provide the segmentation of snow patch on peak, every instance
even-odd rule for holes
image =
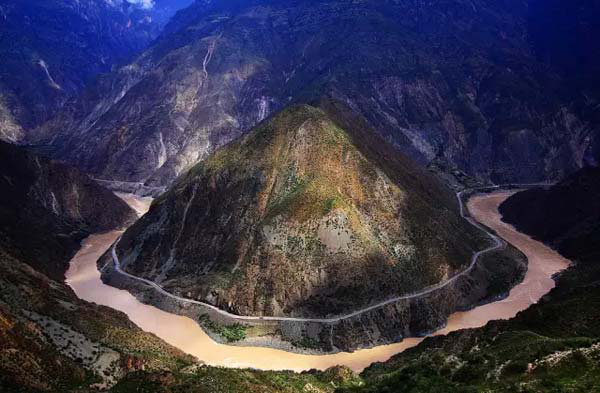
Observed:
[[[110,5],[108,6],[118,7],[126,3],[134,5],[142,9],[151,9],[153,8],[155,4],[154,0],[105,0],[106,4]]]
[[[127,0],[129,3],[137,5],[141,8],[144,9],[152,9],[154,6],[154,0]]]

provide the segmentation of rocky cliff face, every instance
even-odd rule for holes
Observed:
[[[359,1],[350,3],[337,1],[277,1],[273,0],[199,3],[179,13],[167,27],[161,39],[133,63],[109,77],[75,107],[50,122],[41,133],[41,139],[54,139],[55,154],[105,178],[164,185],[213,151],[291,102],[305,102],[325,96],[334,97],[365,117],[372,127],[397,147],[423,163],[439,163],[464,170],[480,179],[501,182],[556,178],[583,165],[598,148],[597,96],[581,94],[577,89],[566,89],[571,80],[558,64],[542,56],[539,26],[545,31],[554,29],[553,23],[539,21],[547,17],[544,8],[527,1]],[[567,26],[557,9],[549,20]]]
[[[486,244],[482,234],[459,216],[454,196],[427,173],[397,154],[390,155],[383,140],[374,137],[370,140],[360,138],[367,134],[351,128],[343,129],[321,110],[310,106],[292,106],[261,125],[244,137],[219,150],[178,180],[170,191],[154,202],[149,213],[125,233],[117,249],[125,270],[156,281],[172,292],[211,303],[240,315],[313,316],[339,315],[396,295],[407,294],[442,281],[469,265],[472,251]]]
[[[39,271],[56,280],[62,280],[69,259],[79,247],[80,240],[87,234],[122,227],[133,222],[137,215],[119,198],[76,170],[35,155],[10,144],[0,142],[0,233],[0,245],[21,261],[29,264]]]
[[[191,0],[175,2],[159,1],[151,8],[145,7],[139,2],[96,0],[29,0],[23,1],[1,0],[0,5],[0,78],[0,139],[16,142],[28,137],[28,131],[44,122],[69,100],[74,97],[100,73],[108,72],[115,66],[130,60],[132,56],[142,50],[157,36],[164,25],[177,9],[189,4]]]

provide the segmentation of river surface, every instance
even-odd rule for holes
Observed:
[[[424,338],[409,338],[400,343],[380,346],[351,353],[342,353],[327,355],[304,355],[271,348],[232,346],[216,343],[190,318],[168,313],[149,305],[141,304],[131,293],[103,284],[95,263],[122,233],[120,230],[107,233],[92,235],[84,241],[81,249],[73,258],[66,276],[67,282],[81,299],[110,307],[126,313],[132,321],[145,331],[153,333],[172,345],[208,364],[215,366],[252,368],[266,370],[286,370],[302,371],[312,369],[324,369],[337,365],[345,365],[359,372],[374,362],[386,361],[392,356],[420,343]],[[570,262],[545,245],[515,230],[512,226],[502,222],[497,207],[514,192],[497,192],[492,194],[472,197],[468,203],[469,211],[476,220],[495,230],[498,234],[523,252],[529,259],[528,270],[523,282],[513,288],[508,297],[500,301],[481,306],[469,311],[455,313],[450,316],[446,327],[433,334],[442,335],[459,329],[481,327],[491,320],[508,319],[535,303],[556,285],[551,276],[567,267]],[[151,199],[139,199],[129,195],[120,194],[140,215],[146,212],[150,205]]]

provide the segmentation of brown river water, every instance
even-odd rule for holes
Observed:
[[[140,302],[127,291],[117,289],[102,283],[96,262],[122,232],[114,231],[109,233],[92,235],[84,241],[81,249],[72,260],[66,276],[67,282],[81,299],[110,307],[126,313],[132,321],[145,331],[153,333],[172,345],[210,365],[227,367],[252,368],[266,370],[286,370],[302,371],[312,369],[324,369],[337,365],[345,365],[356,371],[361,371],[372,363],[385,361],[394,355],[420,343],[424,338],[409,338],[400,343],[380,346],[351,353],[340,353],[328,355],[304,355],[271,348],[230,346],[216,343],[190,318],[171,314]],[[545,245],[517,231],[511,226],[501,221],[498,207],[512,192],[498,192],[491,194],[472,197],[468,204],[469,211],[476,220],[497,231],[499,235],[522,251],[529,259],[528,271],[523,282],[515,287],[505,299],[466,311],[452,314],[446,327],[433,334],[442,335],[459,329],[481,327],[491,320],[508,319],[535,303],[556,285],[551,276],[569,266],[569,261]],[[142,215],[149,207],[150,199],[140,199],[127,195],[119,195]]]

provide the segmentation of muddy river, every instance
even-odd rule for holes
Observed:
[[[423,338],[411,338],[397,344],[385,345],[349,353],[341,353],[329,355],[303,355],[270,348],[227,346],[214,342],[194,321],[186,317],[175,315],[141,303],[128,292],[105,285],[101,280],[96,261],[112,244],[122,232],[114,231],[109,233],[92,235],[84,241],[81,249],[72,260],[67,275],[67,282],[81,299],[110,307],[123,312],[142,329],[155,334],[170,344],[210,365],[229,367],[246,367],[267,370],[288,370],[302,371],[310,369],[325,369],[335,365],[345,365],[356,371],[361,371],[373,362],[384,361],[394,355],[418,344]],[[499,235],[522,251],[529,258],[529,267],[524,281],[513,289],[508,297],[503,300],[481,306],[466,312],[457,312],[450,316],[447,326],[433,334],[438,335],[461,329],[479,327],[491,320],[508,319],[535,303],[556,285],[551,276],[569,266],[569,261],[545,245],[517,231],[511,226],[501,221],[498,207],[511,193],[506,191],[472,197],[468,204],[469,211],[476,220],[497,231]],[[120,194],[141,215],[147,210],[151,200]]]

